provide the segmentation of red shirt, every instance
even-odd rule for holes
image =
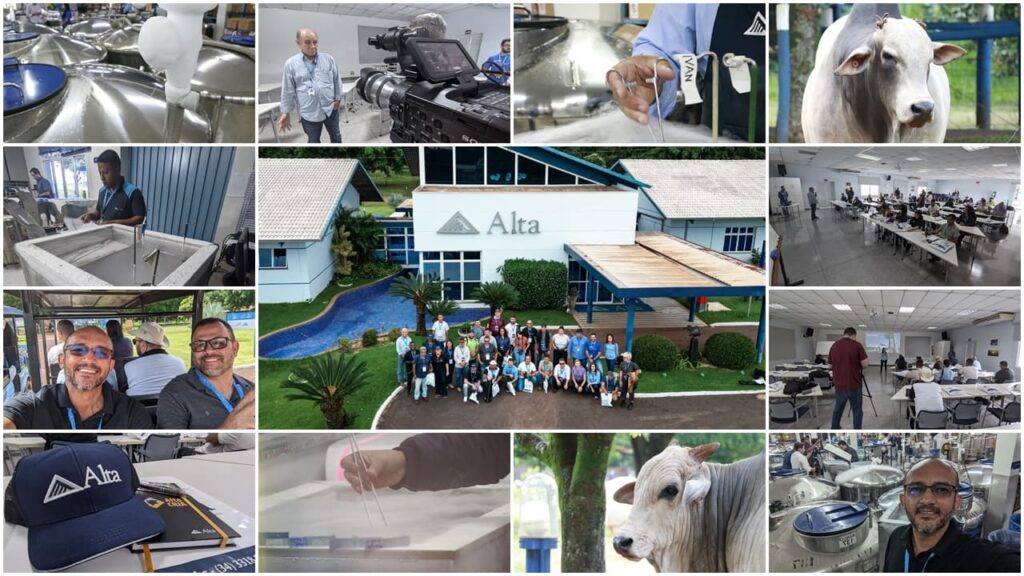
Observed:
[[[837,391],[854,391],[861,389],[862,373],[861,362],[868,358],[865,349],[859,342],[851,338],[843,337],[833,344],[829,352],[829,362],[832,367],[834,387]]]

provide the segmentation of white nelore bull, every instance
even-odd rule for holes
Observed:
[[[718,442],[693,448],[670,446],[642,466],[636,481],[620,488],[615,495],[616,501],[633,504],[628,519],[613,537],[613,545],[619,554],[630,560],[646,559],[660,572],[765,572],[766,512],[766,463],[764,453],[727,465],[704,462],[719,448]]]
[[[802,125],[805,141],[809,143],[832,142],[881,143],[904,142],[943,142],[949,117],[950,93],[948,78],[941,66],[964,55],[965,51],[957,46],[931,42],[921,23],[901,17],[896,4],[855,4],[850,14],[834,22],[823,34],[817,48],[815,66],[808,78],[802,103]]]

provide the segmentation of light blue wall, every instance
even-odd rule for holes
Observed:
[[[219,242],[221,238],[215,238],[235,155],[235,147],[133,147],[125,149],[125,177],[143,191],[147,207],[147,230],[199,239],[210,242]]]
[[[749,252],[723,252],[725,231],[726,227],[755,227],[755,233],[752,248],[760,250],[765,239],[765,225],[763,219],[695,219],[691,220],[677,219],[666,220],[663,225],[660,221],[642,215],[638,224],[638,231],[661,231],[728,255],[747,261]]]

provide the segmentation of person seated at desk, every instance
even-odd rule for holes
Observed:
[[[934,382],[934,373],[929,367],[923,367],[917,371],[916,382],[907,389],[906,395],[908,399],[913,400],[913,413],[908,409],[908,416],[910,420],[911,428],[915,427],[918,415],[921,411],[936,412],[945,412],[945,407],[940,386]]]
[[[213,432],[206,435],[206,443],[200,446],[193,451],[187,448],[183,448],[179,449],[179,456],[192,455],[189,453],[202,454],[209,454],[250,450],[255,450],[255,433],[231,432]]]
[[[948,358],[943,360],[939,379],[940,383],[947,382],[955,382],[955,375],[954,371],[951,366],[949,359]]]
[[[909,219],[908,222],[911,227],[911,230],[924,230],[927,222],[924,218],[924,214],[920,209],[914,212],[914,216]]]
[[[193,330],[190,343],[192,369],[168,382],[160,394],[157,406],[157,421],[159,427],[167,429],[253,429],[255,425],[255,383],[233,373],[233,364],[240,346],[229,323],[211,316],[198,322]]]
[[[992,219],[1005,220],[1007,213],[1007,207],[1005,202],[1000,202],[993,207],[990,215]]]
[[[975,366],[973,358],[968,358],[964,365],[960,369],[960,373],[965,381],[970,380],[976,380],[978,376],[979,369]]]
[[[63,430],[94,429],[128,429],[141,430],[154,428],[152,418],[141,403],[105,385],[105,381],[114,364],[112,344],[108,335],[97,326],[86,326],[72,333],[65,342],[63,357],[63,370],[66,375],[66,383],[45,386],[35,394],[20,394],[4,403],[4,429],[54,429]]]
[[[967,205],[964,210],[956,221],[957,224],[973,227],[977,225],[977,216],[973,206]],[[965,232],[961,232],[958,236],[956,242],[959,247],[962,243],[963,239],[969,235]]]
[[[952,198],[949,198],[944,202],[943,207],[946,208],[953,209],[956,207]]]
[[[999,370],[994,374],[993,381],[996,383],[1005,383],[1014,381],[1015,377],[1013,370],[1008,367],[1008,363],[1005,361],[1000,361],[999,366]]]
[[[130,396],[143,396],[158,395],[170,380],[187,372],[183,359],[168,354],[167,349],[171,345],[162,327],[155,323],[147,321],[143,323],[138,330],[129,331],[139,356],[116,366],[106,381]]]
[[[899,354],[894,364],[895,368],[898,370],[906,370],[908,365],[905,357],[901,354]]]

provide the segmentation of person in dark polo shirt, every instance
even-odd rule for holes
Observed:
[[[1020,572],[1020,552],[995,542],[964,534],[957,523],[951,521],[954,511],[962,504],[958,493],[959,475],[949,462],[936,458],[919,461],[907,473],[899,500],[911,524],[895,529],[890,536],[886,550],[883,572],[938,572],[981,573]]]
[[[170,380],[160,394],[157,406],[157,426],[164,429],[255,429],[255,386],[251,381],[232,373],[233,363],[239,348],[239,344],[230,325],[219,318],[206,318],[197,323],[192,334],[191,345],[191,370]]]
[[[112,150],[106,150],[95,159],[103,186],[99,192],[96,208],[80,217],[83,223],[94,222],[101,224],[120,224],[128,226],[135,226],[144,222],[147,214],[146,206],[142,191],[133,184],[125,180],[121,174],[121,160],[117,153]]]
[[[868,358],[864,347],[856,339],[856,330],[848,326],[844,331],[843,336],[831,346],[829,353],[829,363],[832,368],[835,393],[835,403],[832,416],[831,429],[836,430],[840,429],[840,422],[847,403],[850,404],[853,417],[853,429],[862,429],[863,412],[862,405],[862,370],[868,366]]]
[[[65,383],[46,386],[36,393],[18,395],[4,404],[4,429],[83,429],[132,430],[153,428],[152,418],[141,404],[105,385],[105,379],[114,366],[112,344],[105,331],[95,326],[87,326],[74,332],[65,340],[63,368],[66,376]]]

